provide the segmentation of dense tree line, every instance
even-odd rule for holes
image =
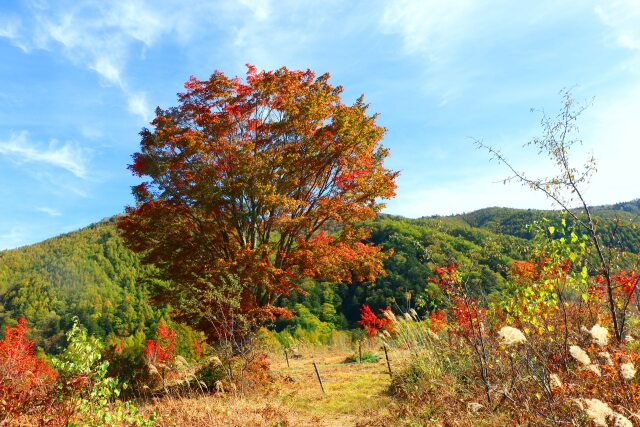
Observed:
[[[415,308],[423,315],[442,304],[440,292],[428,279],[433,276],[433,266],[449,263],[461,265],[474,272],[470,277],[472,285],[478,292],[487,296],[501,289],[507,268],[514,259],[523,259],[527,246],[527,241],[517,237],[496,234],[482,228],[472,227],[458,217],[445,217],[414,219],[382,215],[372,225],[371,242],[382,246],[390,256],[383,262],[386,274],[371,282],[333,285],[325,283],[307,282],[304,287],[306,293],[297,293],[280,302],[294,309],[296,304],[303,304],[320,320],[333,323],[339,327],[355,327],[360,315],[360,307],[365,303],[375,310],[388,307],[405,311],[407,307]],[[295,320],[291,322],[279,322],[279,327],[295,324]]]
[[[107,342],[118,342],[136,350],[126,357],[132,358],[139,353],[168,308],[150,304],[149,277],[153,276],[153,267],[140,265],[140,257],[126,248],[116,230],[115,219],[109,219],[79,230],[31,246],[0,252],[0,326],[15,324],[20,317],[26,317],[37,346],[53,354],[64,346],[64,334],[73,323],[73,316],[77,316],[90,333]],[[390,255],[384,262],[385,275],[378,277],[375,281],[336,285],[331,283],[306,280],[300,285],[304,291],[279,299],[278,304],[300,313],[290,321],[278,321],[275,329],[306,327],[317,321],[338,329],[356,327],[361,305],[366,304],[376,310],[387,306],[405,308],[408,304],[423,314],[441,305],[441,296],[436,286],[429,282],[434,266],[455,263],[471,271],[472,287],[488,299],[504,285],[507,269],[513,260],[526,258],[529,248],[528,241],[534,234],[527,225],[548,219],[550,224],[561,222],[558,212],[490,208],[463,215],[414,219],[382,215],[372,222],[371,242],[382,246]],[[615,232],[618,245],[636,254],[640,237],[634,212],[615,207],[597,208],[597,215],[602,218],[602,229],[609,233]],[[301,305],[309,311],[300,314]],[[182,335],[191,335],[185,328]]]

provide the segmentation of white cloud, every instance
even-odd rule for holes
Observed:
[[[389,34],[397,34],[401,36],[406,53],[426,53],[431,61],[442,60],[443,55],[448,54],[448,49],[455,43],[466,36],[465,27],[474,16],[475,9],[479,6],[478,2],[471,0],[461,0],[454,2],[443,0],[398,0],[400,1],[389,2],[383,12],[380,23],[383,31]]]
[[[531,41],[545,37],[576,22],[576,16],[586,13],[592,14],[593,0],[572,0],[561,2],[550,0],[539,0],[534,7],[523,7],[522,2],[503,0],[456,0],[397,0],[386,2],[378,21],[379,30],[390,37],[398,39],[403,54],[412,58],[418,71],[422,76],[420,89],[439,100],[440,105],[446,105],[477,89],[479,85],[500,75],[514,63],[535,61],[553,53],[556,45],[534,45]],[[508,79],[517,79],[519,75],[511,75]]]
[[[180,44],[187,53],[192,48],[200,54],[204,46],[210,46],[206,51],[209,56],[217,49],[216,45],[226,44],[234,65],[251,61],[260,67],[271,68],[285,64],[299,66],[304,64],[290,64],[299,53],[306,54],[309,40],[315,35],[326,34],[327,27],[322,25],[331,14],[341,13],[339,3],[332,1],[302,5],[295,1],[247,0],[229,0],[214,2],[198,2],[188,5],[178,0],[131,0],[119,2],[82,0],[29,0],[31,16],[23,17],[24,25],[7,27],[6,31],[15,43],[19,43],[30,49],[43,49],[62,54],[76,65],[92,70],[99,76],[103,84],[118,88],[125,95],[128,111],[146,121],[153,113],[144,90],[131,82],[129,65],[134,57],[144,57],[146,51],[164,39]],[[210,63],[214,58],[204,57],[204,64]],[[360,19],[352,12],[349,19]],[[216,35],[216,42],[211,41],[212,33]]]
[[[17,38],[18,34],[19,21],[15,20],[8,20],[4,22],[0,22],[0,38],[6,38],[10,40]]]
[[[26,52],[28,51],[28,47],[25,43],[21,41],[20,37],[20,33],[21,21],[17,18],[13,18],[4,16],[6,17],[0,17],[0,38],[8,39],[9,41],[22,50]]]
[[[32,143],[28,139],[28,133],[24,131],[17,133],[12,133],[9,139],[5,141],[0,141],[0,155],[3,155],[18,163],[43,163],[66,170],[79,178],[87,178],[86,157],[86,151],[74,144],[70,143],[61,144],[56,140],[51,140],[46,147],[40,147]]]
[[[46,207],[40,207],[36,208],[36,211],[41,212],[53,217],[61,216],[62,214],[61,212],[55,209]]]
[[[94,71],[106,85],[117,87],[126,96],[128,110],[146,121],[151,113],[143,91],[133,88],[125,77],[128,61],[134,49],[152,46],[162,36],[175,31],[181,36],[189,32],[182,25],[190,26],[190,20],[178,21],[184,14],[177,9],[185,9],[180,2],[165,2],[161,4],[140,0],[134,0],[125,2],[31,2],[32,15],[29,28],[19,28],[18,24],[0,26],[0,35],[11,39],[17,45],[24,46],[24,50],[35,48],[61,52],[65,57],[74,63]]]
[[[637,163],[640,156],[640,123],[638,119],[640,115],[640,83],[623,87],[598,97],[593,107],[587,111],[582,121],[585,144],[592,147],[599,171],[594,177],[589,188],[589,195],[599,203],[612,203],[640,198],[640,189],[638,188]]]
[[[148,107],[139,100],[145,95],[131,88],[123,76],[132,45],[138,43],[149,45],[154,42],[160,32],[159,21],[150,10],[145,8],[141,2],[118,2],[109,10],[105,4],[98,4],[96,8],[84,7],[69,8],[59,13],[36,13],[36,22],[34,42],[41,48],[50,50],[61,48],[63,54],[73,62],[95,71],[107,85],[112,85],[120,89],[127,99],[129,111],[146,121],[150,113]],[[91,11],[88,15],[87,8]],[[140,19],[135,19],[136,14]]]
[[[146,99],[146,95],[141,92],[135,93],[131,92],[128,97],[128,110],[132,113],[141,117],[146,121],[148,121],[151,110]]]
[[[106,85],[117,87],[126,97],[128,111],[147,121],[152,112],[144,92],[138,88],[133,87],[127,77],[127,66],[132,55],[144,53],[144,49],[151,47],[164,37],[170,37],[186,47],[199,32],[210,31],[212,26],[228,26],[227,30],[241,34],[253,23],[267,23],[271,17],[271,0],[243,0],[239,3],[232,1],[205,3],[185,6],[184,2],[176,0],[133,0],[121,2],[67,1],[56,2],[32,0],[30,6],[33,16],[29,28],[21,28],[18,22],[0,23],[0,37],[10,38],[14,44],[22,46],[24,50],[36,48],[60,52],[74,63],[94,71]]]
[[[375,28],[380,1],[376,0],[369,2],[364,8],[361,3],[332,0],[301,2],[293,0],[268,1],[264,0],[244,0],[240,2],[225,2],[220,14],[226,25],[222,27],[231,45],[228,52],[232,57],[232,64],[251,63],[259,68],[272,69],[284,66],[301,69],[310,68],[320,72],[327,71],[327,58],[332,62],[332,71],[337,74],[341,66],[345,68],[350,61],[340,57],[346,55],[357,57],[359,52],[351,50],[354,36],[358,42],[369,37],[376,37]]]
[[[240,0],[240,3],[250,9],[254,17],[259,21],[264,21],[269,19],[271,13],[269,0]]]
[[[98,56],[95,60],[88,65],[88,68],[96,72],[108,82],[112,83],[122,88],[124,86],[121,75],[121,66],[118,65],[114,59],[107,56]]]
[[[557,2],[553,0],[540,0],[534,9],[523,7],[522,3],[505,0],[458,0],[454,2],[446,0],[398,0],[386,3],[379,20],[380,29],[385,33],[400,36],[406,53],[415,54],[426,54],[431,61],[445,60],[455,55],[464,55],[460,48],[466,45],[477,46],[477,42],[485,44],[483,48],[512,39],[517,40],[520,36],[529,34],[542,27],[569,19],[575,21],[575,15],[589,8],[593,0],[571,0],[563,2]]]
[[[624,48],[636,50],[640,49],[640,3],[636,0],[611,0],[602,3],[594,9],[596,13],[601,20],[610,30],[608,37],[618,45]]]

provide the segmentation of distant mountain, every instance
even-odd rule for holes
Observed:
[[[631,201],[619,203],[611,205],[607,205],[597,206],[593,209],[598,212],[603,211],[610,211],[613,213],[620,211],[626,212],[632,214],[640,214],[640,199],[636,199]]]
[[[556,210],[545,210],[500,208],[494,207],[481,209],[467,214],[453,215],[452,218],[457,218],[466,222],[471,226],[486,229],[498,234],[504,234],[529,239],[533,237],[527,226],[547,218],[552,223],[559,224],[563,214]],[[617,247],[635,253],[640,253],[640,198],[636,200],[612,205],[592,206],[591,210],[598,220],[604,241]],[[573,222],[569,216],[566,221],[570,224]],[[582,216],[581,211],[577,210],[578,216]]]

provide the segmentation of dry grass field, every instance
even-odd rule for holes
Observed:
[[[365,420],[385,415],[392,400],[388,393],[390,378],[384,356],[374,363],[344,364],[345,359],[354,353],[347,351],[330,351],[326,348],[301,353],[302,358],[290,359],[288,368],[283,355],[270,355],[273,382],[263,390],[250,392],[243,396],[238,396],[228,392],[208,395],[194,395],[187,397],[168,396],[154,400],[152,405],[146,405],[145,410],[149,412],[155,411],[158,415],[157,424],[165,426],[196,425],[236,426],[306,426],[322,427],[369,425]],[[316,376],[313,363],[317,364],[325,389],[323,394]],[[400,354],[393,353],[389,355],[393,362],[392,367],[401,363]]]

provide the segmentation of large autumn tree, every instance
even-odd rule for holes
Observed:
[[[317,77],[312,71],[291,71],[286,68],[259,72],[249,65],[246,79],[230,78],[217,70],[207,81],[191,77],[176,106],[165,110],[158,108],[151,128],[141,130],[141,150],[134,154],[130,170],[146,181],[132,189],[138,203],[119,219],[119,227],[129,248],[144,254],[144,261],[157,265],[170,281],[159,290],[159,297],[173,306],[178,316],[205,331],[215,340],[220,333],[220,324],[237,314],[257,323],[284,312],[275,306],[279,296],[290,294],[304,278],[336,282],[371,280],[382,271],[383,254],[379,247],[363,242],[369,233],[364,224],[383,208],[382,200],[394,196],[396,174],[382,165],[389,151],[380,145],[385,129],[376,124],[376,114],[369,114],[361,96],[351,106],[341,102],[342,87],[330,85],[328,73]]]

